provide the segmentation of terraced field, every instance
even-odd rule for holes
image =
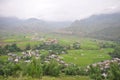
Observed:
[[[80,66],[86,66],[93,63],[99,62],[104,60],[111,59],[111,58],[108,54],[108,53],[113,51],[113,49],[109,48],[108,49],[94,50],[82,50],[84,49],[78,50],[70,50],[69,49],[68,54],[59,55],[62,56],[64,61],[68,63],[72,63],[76,64]]]

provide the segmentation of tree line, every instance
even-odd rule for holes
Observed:
[[[18,52],[22,50],[15,44],[7,45],[9,44],[6,45],[3,47],[0,46],[0,55],[5,55],[10,52]]]

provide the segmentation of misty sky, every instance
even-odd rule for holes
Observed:
[[[120,0],[0,0],[0,16],[9,16],[21,18],[30,18],[32,17],[41,19],[45,20],[54,21],[73,21],[73,20],[85,18],[91,15],[95,14],[106,13],[119,12],[120,10]]]

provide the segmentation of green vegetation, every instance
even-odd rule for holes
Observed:
[[[112,13],[114,14],[111,14],[107,15],[109,14],[104,14],[96,15],[86,18],[82,20],[78,20],[73,22],[73,24],[72,24],[68,27],[65,29],[64,29],[67,33],[68,31],[70,32],[74,35],[84,36],[93,37],[99,39],[104,39],[109,40],[120,41],[119,39],[120,37],[120,33],[119,29],[120,31],[120,26],[118,25],[120,25],[119,21],[120,17],[120,14],[118,13]]]
[[[116,63],[111,63],[110,66],[111,67],[104,70],[105,71],[101,70],[100,66],[94,66],[90,65],[90,68],[88,72],[90,77],[91,78],[97,80],[119,80],[120,78],[119,74],[120,76],[120,67],[119,63],[118,63],[114,62]]]
[[[108,54],[112,55],[111,56],[111,57],[116,58],[120,58],[120,46],[116,46],[113,52]]]
[[[81,50],[83,49],[79,50],[68,50],[68,53],[70,54],[65,54],[59,55],[63,57],[63,61],[64,60],[68,63],[72,63],[76,64],[80,66],[86,66],[93,63],[98,62],[109,59],[111,59],[111,56],[110,58],[109,54],[106,53],[111,52],[114,50],[110,48],[106,49],[98,50]]]
[[[84,71],[86,70],[74,64],[72,64],[68,65],[65,69],[66,70],[64,70],[66,75],[87,75],[86,71]]]
[[[40,49],[46,50],[50,50],[51,53],[60,54],[61,54],[63,50],[66,54],[67,52],[65,47],[60,45],[61,44],[51,44],[49,45],[44,43],[42,44],[38,45],[37,44],[36,49],[42,50]]]
[[[3,77],[9,76],[16,75],[16,72],[20,70],[20,65],[18,64],[10,63],[6,62],[8,63],[4,63],[0,65],[1,69],[0,67],[0,75],[5,76]]]
[[[102,80],[102,73],[101,75],[102,71],[100,69],[100,67],[96,66],[97,67],[90,66],[89,74],[92,79],[98,80]]]
[[[6,54],[4,48],[0,47],[0,55]]]
[[[15,77],[9,76],[7,79],[7,80],[86,80],[90,80],[90,78],[86,76],[61,76],[57,77],[47,76],[42,77],[42,79],[33,78],[29,76],[25,76]],[[6,80],[6,79],[7,78],[3,78],[2,76],[0,76],[0,80]]]
[[[93,68],[95,67],[91,67],[90,71],[86,72],[86,67],[91,64],[106,60],[108,60],[112,59],[113,56],[110,56],[109,53],[113,53],[118,56],[119,54],[119,48],[117,48],[115,43],[110,41],[97,40],[88,38],[80,38],[76,36],[69,36],[64,35],[63,37],[59,35],[55,34],[57,35],[46,35],[48,36],[44,38],[44,41],[31,41],[30,38],[32,38],[32,35],[27,36],[29,37],[23,37],[22,39],[18,39],[20,38],[15,36],[14,37],[13,39],[5,38],[6,39],[1,41],[3,41],[3,45],[0,48],[0,79],[4,80],[5,78],[9,80],[15,80],[19,79],[19,80],[23,79],[28,80],[39,80],[37,79],[46,80],[90,80],[90,78],[98,80],[100,80],[104,78],[101,76],[101,72],[99,67]],[[26,51],[26,53],[30,53],[28,52],[32,50],[38,50],[39,58],[40,59],[36,59],[36,56],[31,56],[33,57],[28,56],[25,58],[21,58],[23,59],[19,62],[9,62],[8,59],[9,56],[6,54],[11,53],[18,54],[15,56],[22,56],[22,54],[21,53]],[[113,72],[114,67],[111,67],[110,71],[109,69],[109,74],[112,75],[112,80],[114,80],[114,73],[116,74],[118,73]],[[48,59],[52,54],[57,56],[60,57],[60,60],[58,59]],[[27,60],[31,60],[31,62],[25,63],[24,61]],[[52,42],[57,39],[58,40],[57,43]],[[57,62],[60,61],[61,59],[62,61],[62,63]],[[116,68],[119,70],[117,67],[118,66],[115,66],[115,70]],[[65,63],[66,65],[66,66],[64,65]],[[49,41],[52,40],[53,40],[53,41]]]
[[[59,75],[61,71],[61,65],[54,60],[52,60],[48,63],[45,63],[43,66],[43,74],[45,75],[58,76],[59,76]]]
[[[67,21],[59,22],[54,22],[44,21],[37,19],[33,18],[22,20],[23,19],[2,17],[0,19],[0,80],[120,80],[120,22],[119,24],[120,18],[120,13],[113,13],[111,14],[106,14],[94,15],[88,18],[80,20],[76,20],[74,23]],[[99,39],[105,39],[103,40],[97,40]],[[70,27],[65,27],[65,26],[69,26]],[[93,38],[97,38],[98,39],[93,39]],[[111,40],[112,41],[107,41],[107,40]]]
[[[42,78],[43,72],[42,67],[42,63],[41,65],[40,60],[37,60],[33,59],[33,61],[25,66],[23,69],[24,76],[25,75],[26,75],[36,78]]]
[[[10,44],[12,45],[6,45],[3,47],[0,46],[0,55],[5,55],[10,52],[18,52],[22,50],[15,44]]]
[[[110,70],[108,73],[108,78],[111,80],[120,80],[120,75],[119,77],[120,73],[120,65],[116,63],[113,63],[112,65],[111,63]]]

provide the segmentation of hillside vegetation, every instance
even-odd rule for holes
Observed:
[[[91,17],[81,20],[77,20],[70,25],[71,26],[65,29],[67,31],[71,31],[72,34],[82,36],[92,37],[102,39],[115,40],[119,40],[120,38],[120,34],[119,36],[120,32],[120,22],[119,24],[120,18],[120,13],[113,13],[109,14],[102,14],[90,16]]]
[[[5,80],[3,79],[14,80],[20,79],[19,80],[23,79],[30,80],[39,80],[37,79],[46,80],[54,80],[52,79],[59,80],[90,80],[90,78],[92,78],[93,79],[97,77],[90,77],[92,76],[90,75],[95,73],[91,71],[89,72],[88,70],[86,73],[87,67],[87,66],[98,63],[98,62],[102,62],[106,60],[110,60],[113,58],[112,57],[109,53],[113,54],[112,53],[114,52],[114,48],[116,45],[117,44],[111,41],[100,40],[88,38],[82,38],[75,36],[66,35],[62,36],[57,34],[43,34],[38,35],[32,34],[34,35],[27,35],[27,37],[23,37],[26,35],[19,35],[9,36],[8,38],[2,39],[2,43],[0,49],[0,61],[1,65],[0,72],[0,79]],[[23,36],[22,40],[20,37],[19,37],[17,36]],[[103,73],[99,73],[100,75]],[[22,57],[19,59],[17,58]],[[35,38],[36,36],[37,38],[37,39]],[[17,79],[16,77],[17,75]]]

